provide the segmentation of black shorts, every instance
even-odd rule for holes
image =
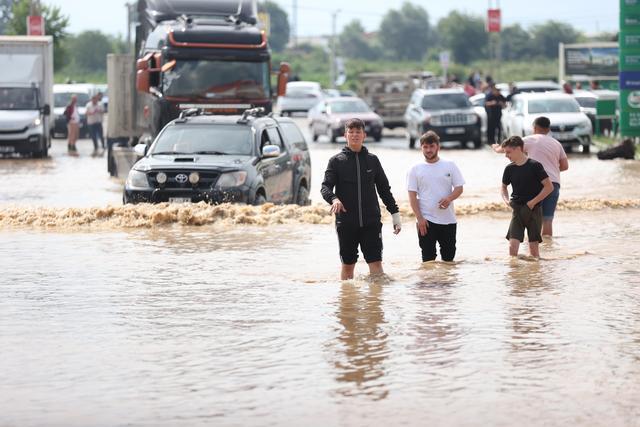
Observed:
[[[362,227],[341,224],[343,225],[336,226],[336,231],[338,236],[340,257],[343,264],[355,264],[358,259],[358,247],[359,245],[367,263],[377,262],[382,260],[382,252],[383,248],[381,232],[382,223],[378,223]]]
[[[542,224],[542,208],[539,203],[532,211],[526,204],[518,204],[512,201],[510,204],[512,208],[512,218],[510,223],[508,232],[506,236],[507,240],[512,239],[516,239],[523,243],[525,230],[526,230],[529,243],[530,242],[542,242],[541,232]]]

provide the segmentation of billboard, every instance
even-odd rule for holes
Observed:
[[[599,47],[593,46],[578,46],[564,45],[564,74],[568,76],[576,76],[574,75],[597,77],[614,77],[618,76],[619,70],[619,48],[617,45],[613,46],[603,46]]]

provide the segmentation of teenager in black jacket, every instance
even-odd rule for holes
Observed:
[[[378,193],[393,219],[394,234],[398,234],[401,229],[399,209],[391,192],[388,180],[378,158],[372,154],[362,145],[366,136],[363,122],[358,119],[350,119],[345,126],[345,136],[347,144],[340,153],[334,156],[329,160],[321,190],[322,197],[331,205],[331,213],[336,214],[336,227],[339,243],[340,256],[342,261],[341,280],[353,279],[354,270],[358,257],[358,247],[359,245],[372,275],[383,274],[382,259],[381,217],[378,197]]]

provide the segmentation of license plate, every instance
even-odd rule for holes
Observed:
[[[0,146],[0,153],[12,153],[15,151],[15,147],[13,146]]]
[[[191,198],[183,197],[173,197],[168,199],[169,203],[189,203],[191,202]]]
[[[564,133],[559,132],[555,133],[552,133],[552,137],[558,140],[562,140],[571,139],[573,138],[573,135],[570,133]]]
[[[445,131],[446,134],[460,134],[465,133],[465,129],[461,127],[455,127],[451,128],[446,128]]]

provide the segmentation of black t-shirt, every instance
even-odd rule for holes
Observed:
[[[485,96],[485,105],[485,109],[488,115],[501,116],[503,107],[506,100],[501,94],[496,95],[490,90]],[[489,106],[486,103],[490,101],[497,101],[497,104]]]
[[[519,166],[514,163],[507,165],[504,171],[502,181],[503,185],[511,185],[512,189],[511,200],[516,203],[520,204],[524,204],[536,197],[544,187],[541,181],[548,177],[541,163],[531,159],[528,159],[523,165]]]

